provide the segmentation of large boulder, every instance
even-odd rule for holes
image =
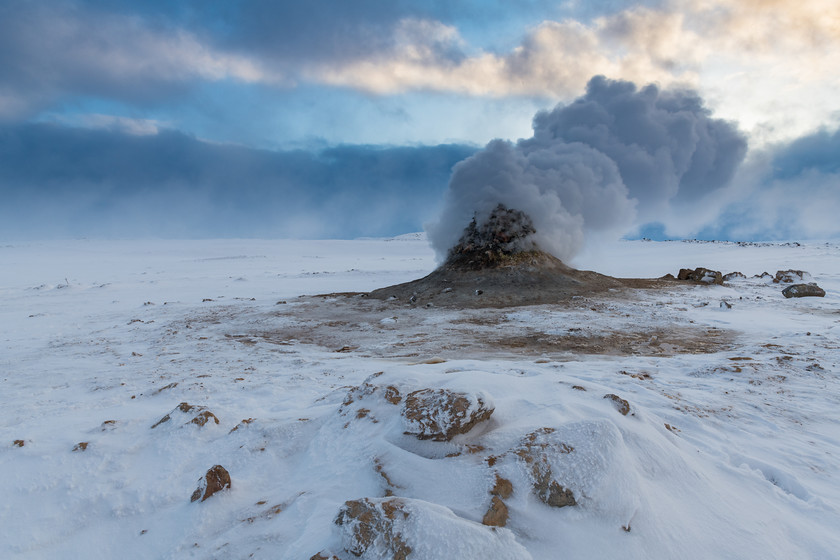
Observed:
[[[789,286],[782,290],[782,294],[787,298],[812,297],[825,297],[826,292],[815,283],[810,283],[806,284],[794,284]]]
[[[490,418],[495,409],[490,397],[483,393],[471,394],[451,391],[447,389],[421,389],[408,394],[405,399],[402,411],[407,434],[415,436],[419,439],[430,439],[436,441],[449,441],[457,435],[467,433],[477,424]]]
[[[193,424],[202,427],[210,421],[218,425],[220,423],[217,417],[205,407],[196,405],[191,405],[183,401],[171,411],[150,427],[153,429],[170,422],[175,418],[179,419],[182,425]]]
[[[498,560],[531,560],[531,555],[516,540],[509,530],[497,527],[489,527],[458,517],[448,508],[420,500],[393,497],[389,498],[366,498],[345,502],[334,522],[340,527],[342,545],[347,552],[367,560],[438,560],[444,558],[492,558]]]

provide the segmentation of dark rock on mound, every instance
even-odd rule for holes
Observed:
[[[825,297],[826,292],[815,283],[811,283],[807,284],[794,284],[789,286],[782,290],[782,294],[787,298],[812,297]]]
[[[593,272],[577,270],[567,266],[557,258],[540,250],[531,237],[535,231],[530,219],[524,213],[499,205],[481,226],[474,220],[466,228],[459,242],[451,249],[445,262],[429,275],[418,280],[372,291],[368,297],[383,300],[395,300],[415,306],[437,306],[467,308],[496,307],[547,304],[600,292],[622,288],[624,284],[617,279]]]

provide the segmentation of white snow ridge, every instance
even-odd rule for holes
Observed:
[[[366,297],[367,292],[423,277],[434,269],[434,256],[422,236],[350,241],[69,241],[0,245],[0,558],[238,558],[370,560],[608,558],[637,559],[832,559],[840,548],[840,381],[840,246],[832,243],[768,244],[625,241],[579,258],[575,266],[618,277],[654,278],[700,267],[722,272],[723,284],[670,280],[603,285],[601,291],[515,306],[457,307],[454,292],[395,293],[394,297]],[[814,281],[826,296],[785,298],[783,288]]]

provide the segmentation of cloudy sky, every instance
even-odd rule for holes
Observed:
[[[840,4],[834,0],[652,0],[647,2],[516,0],[381,1],[155,0],[0,0],[0,237],[348,237],[415,232],[449,214],[461,183],[448,186],[453,165],[469,157],[459,174],[492,184],[494,173],[469,171],[505,149],[521,181],[534,181],[539,193],[555,192],[542,172],[534,179],[533,165],[560,169],[574,159],[576,174],[556,179],[568,187],[555,199],[566,223],[577,223],[582,236],[597,228],[613,235],[695,236],[740,239],[840,236]],[[610,191],[616,193],[614,227],[593,226],[594,213],[575,209],[572,199]],[[648,126],[667,128],[667,136],[636,135],[621,123],[641,111]],[[644,152],[646,169],[627,153],[637,148]],[[639,172],[649,168],[654,175],[649,186]],[[670,174],[668,180],[658,178],[663,160]],[[593,134],[563,132],[576,126]],[[594,168],[599,181],[586,183]]]

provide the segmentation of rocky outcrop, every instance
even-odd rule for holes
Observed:
[[[724,275],[723,276],[723,281],[730,281],[738,279],[746,279],[746,275],[740,272],[736,271],[735,272],[731,272]]]
[[[405,433],[421,439],[430,439],[436,441],[449,441],[457,435],[467,433],[477,424],[490,418],[494,410],[494,405],[488,396],[482,393],[472,394],[451,391],[446,389],[423,389],[407,394],[403,405],[402,414],[406,428]]]
[[[191,502],[200,501],[204,501],[214,494],[220,491],[231,487],[231,479],[227,470],[220,465],[214,465],[199,481],[198,486],[191,496]]]
[[[678,280],[691,281],[709,285],[714,284],[721,285],[723,282],[723,276],[721,272],[701,267],[693,270],[689,269],[681,269],[678,274],[677,278]]]
[[[176,418],[183,420],[182,425],[194,424],[200,427],[204,426],[209,422],[213,422],[218,425],[220,420],[211,412],[202,406],[193,405],[183,402],[151,426],[152,429],[169,422]]]
[[[810,283],[806,284],[794,284],[789,286],[782,290],[782,294],[787,298],[814,297],[824,297],[827,293],[815,283]]]

